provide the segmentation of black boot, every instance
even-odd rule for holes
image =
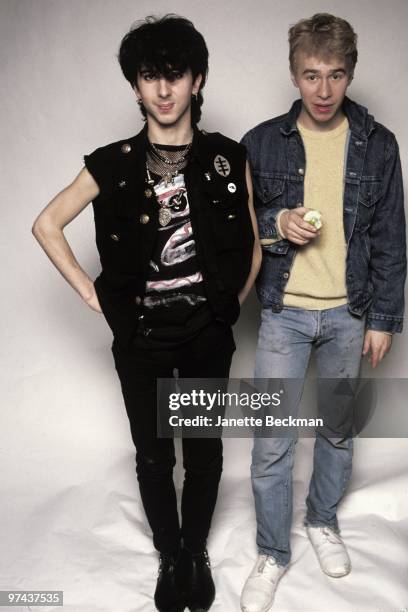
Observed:
[[[167,555],[161,554],[160,559],[159,570],[154,599],[156,607],[159,612],[184,612],[186,604],[184,593],[176,582],[176,567],[180,559],[180,555]]]
[[[187,548],[182,548],[181,557],[177,570],[178,582],[184,586],[186,597],[186,604],[191,612],[206,612],[210,609],[215,597],[215,586],[212,578],[209,557],[206,549],[200,553],[191,553]]]

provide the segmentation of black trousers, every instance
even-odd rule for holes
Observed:
[[[222,442],[220,438],[182,438],[182,445],[185,476],[181,504],[181,526],[179,520],[173,476],[173,468],[176,462],[173,438],[157,438],[157,401],[156,378],[171,378],[176,367],[180,378],[228,378],[235,345],[231,328],[221,323],[213,322],[208,325],[193,339],[172,350],[146,350],[137,344],[127,351],[113,343],[112,350],[130,424],[132,438],[136,448],[136,470],[142,501],[148,521],[153,532],[154,548],[163,553],[172,553],[178,549],[182,538],[185,546],[194,552],[201,552],[205,546],[216,501],[222,469]]]

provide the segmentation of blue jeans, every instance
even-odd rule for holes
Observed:
[[[366,320],[351,315],[346,305],[320,311],[286,307],[278,314],[263,308],[256,355],[255,379],[282,378],[298,379],[298,385],[293,396],[292,405],[293,416],[297,414],[312,347],[315,351],[318,378],[357,378],[359,374]],[[255,503],[257,526],[257,544],[259,553],[273,556],[280,565],[288,565],[290,558],[290,533],[292,518],[292,471],[294,450],[296,439],[292,438],[255,438],[252,454],[251,477]],[[338,532],[336,510],[350,479],[352,460],[352,437],[327,437],[316,431],[313,472],[306,502],[307,508],[305,523],[316,526],[329,526]]]

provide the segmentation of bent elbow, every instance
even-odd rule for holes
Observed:
[[[40,214],[35,220],[32,226],[31,231],[36,240],[41,243],[45,240],[50,230],[49,220],[42,215],[44,214]]]
[[[43,231],[42,222],[40,217],[37,217],[34,222],[31,228],[31,232],[35,238],[36,238],[39,242],[44,233]]]
[[[40,225],[38,219],[38,217],[34,222],[31,228],[31,232],[36,239],[38,240],[38,239],[40,232]]]

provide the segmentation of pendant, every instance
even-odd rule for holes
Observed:
[[[173,177],[171,173],[168,173],[163,176],[163,180],[165,181],[166,188],[169,184],[174,184],[174,182]]]
[[[166,226],[171,220],[172,218],[171,212],[166,208],[161,208],[159,212],[159,222],[162,227]]]

